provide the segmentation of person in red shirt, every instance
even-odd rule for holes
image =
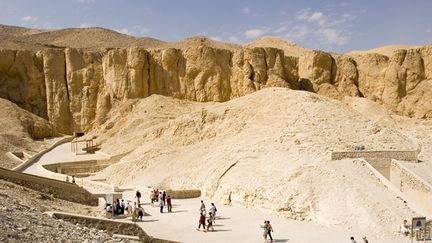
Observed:
[[[201,212],[199,220],[199,225],[197,229],[198,231],[200,228],[202,224],[204,231],[205,229],[205,214],[202,214]]]

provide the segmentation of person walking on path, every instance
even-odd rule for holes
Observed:
[[[168,212],[172,212],[172,207],[171,198],[168,194],[167,197],[166,201],[167,203]]]
[[[208,222],[207,226],[207,230],[208,232],[211,227],[212,231],[214,231],[214,226],[213,228],[214,222],[214,216],[210,211],[209,213],[209,217],[207,221]]]
[[[350,237],[351,243],[357,243],[355,240],[353,236]]]
[[[72,183],[76,184],[75,183],[75,176],[72,176]]]
[[[141,205],[138,205],[138,215],[137,219],[140,219],[142,221],[143,220],[144,210]]]
[[[273,233],[273,229],[271,223],[270,225],[270,221],[267,221],[268,229],[268,235],[270,239],[270,241],[274,241],[273,240],[271,233],[272,231]]]
[[[203,201],[204,200],[201,200],[200,213],[205,215],[206,214],[205,205]]]
[[[199,225],[197,229],[198,231],[200,228],[202,224],[204,230],[206,229],[205,220],[205,213],[204,216],[201,212],[199,220]]]
[[[217,209],[214,204],[215,203],[211,203],[211,207],[209,211],[213,216],[213,220],[214,218],[213,223],[214,223],[216,216]]]
[[[163,194],[159,194],[159,199],[160,213],[163,213],[164,201],[162,195]]]
[[[137,198],[137,204],[139,205],[140,204],[141,194],[138,189],[136,192],[135,198]]]
[[[135,201],[134,204],[132,208],[132,221],[135,222],[136,222],[136,220],[138,212],[137,204]]]
[[[366,237],[367,236],[363,236],[362,240],[363,238],[363,243],[369,243]]]
[[[260,225],[260,226],[263,230],[263,237],[265,242],[267,242],[268,228],[268,226],[267,221],[264,221],[264,225]]]
[[[129,203],[128,201],[126,207],[125,212],[126,210],[128,214],[131,215],[132,213],[132,208],[130,204]]]
[[[152,190],[150,194],[151,206],[154,207],[154,202],[157,202],[156,190]]]
[[[124,214],[125,212],[126,206],[124,200],[125,199],[122,199],[120,205],[121,210],[121,214]]]
[[[166,204],[166,193],[164,190],[162,194],[162,198],[163,200],[165,206]]]

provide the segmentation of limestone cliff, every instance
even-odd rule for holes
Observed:
[[[389,109],[400,114],[424,118],[432,116],[431,101],[427,98],[432,96],[432,47],[428,46],[421,48],[397,51],[390,57],[378,54],[336,55],[324,52],[307,50],[301,56],[286,56],[283,50],[270,47],[242,47],[235,49],[221,49],[204,44],[185,48],[146,49],[142,47],[135,47],[95,50],[68,48],[46,48],[38,51],[26,50],[0,50],[0,97],[8,99],[22,107],[50,121],[59,132],[87,131],[105,121],[112,105],[121,100],[146,97],[152,94],[161,94],[177,98],[203,102],[212,101],[226,101],[268,87],[285,87],[293,89],[301,89],[338,99],[347,96],[356,96],[365,97],[382,104]]]

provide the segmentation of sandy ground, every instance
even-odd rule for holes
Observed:
[[[159,208],[150,206],[149,203],[145,203],[144,208],[148,216],[144,216],[144,222],[137,222],[149,235],[159,238],[183,242],[263,242],[261,225],[265,219],[270,221],[274,229],[273,236],[276,242],[302,243],[313,242],[349,242],[349,237],[354,236],[358,243],[363,235],[359,232],[347,230],[338,230],[317,225],[311,222],[292,220],[278,217],[269,213],[261,212],[251,209],[228,206],[215,202],[218,210],[215,228],[215,232],[211,232],[197,231],[200,203],[200,199],[173,200],[173,212],[171,213],[159,213]],[[388,238],[376,238],[368,237],[370,242],[394,243],[403,242],[409,242],[407,238],[400,237]],[[134,200],[134,192],[128,192],[124,194],[126,200]],[[211,200],[203,199],[209,209]]]
[[[270,220],[275,230],[274,235],[275,242],[347,242],[350,236],[355,236],[358,240],[365,234],[354,230],[343,230],[321,226],[315,223],[306,221],[298,221],[279,217],[269,212],[262,212],[252,209],[236,207],[224,205],[220,202],[215,202],[218,208],[218,218],[215,227],[215,232],[205,232],[196,230],[198,218],[199,199],[188,199],[186,200],[173,200],[174,207],[172,213],[168,213],[160,214],[157,207],[153,207],[146,203],[144,205],[144,209],[148,215],[144,217],[144,222],[139,222],[140,226],[150,235],[158,238],[184,242],[262,242],[262,231],[259,226],[263,220]],[[36,163],[30,167],[27,172],[33,173],[37,173],[44,176],[52,177],[56,173],[50,173],[42,168],[40,164],[45,164],[55,162],[79,160],[87,160],[104,158],[104,154],[84,155],[77,156],[70,152],[70,144],[66,143],[57,147],[45,155]],[[376,236],[367,236],[371,242],[406,242],[408,240],[400,237]],[[134,201],[134,191],[124,192],[124,199]],[[144,194],[151,190],[141,186],[140,189]],[[147,200],[148,195],[143,195],[143,201]],[[208,208],[210,200],[205,198]]]

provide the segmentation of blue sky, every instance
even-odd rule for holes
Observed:
[[[0,0],[0,23],[35,28],[55,28],[100,26],[135,36],[148,36],[167,41],[176,41],[195,35],[205,35],[214,39],[231,42],[244,43],[266,35],[277,36],[294,42],[306,47],[338,52],[367,49],[393,44],[408,44],[415,45],[432,43],[432,0],[374,0],[311,1],[277,0],[246,1],[242,0],[183,0],[53,0]]]

